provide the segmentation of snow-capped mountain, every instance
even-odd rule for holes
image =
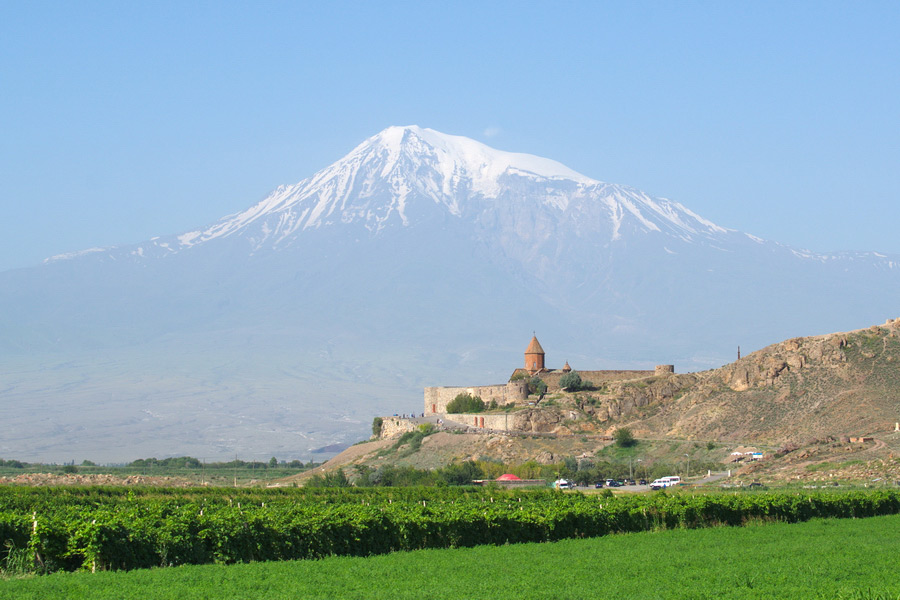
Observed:
[[[411,222],[410,207],[415,203],[433,203],[459,219],[488,210],[518,189],[536,188],[527,201],[564,214],[568,209],[581,210],[591,202],[605,211],[612,226],[612,239],[619,237],[623,221],[630,217],[648,231],[670,230],[682,232],[685,236],[721,233],[725,230],[695,215],[679,204],[664,200],[655,200],[633,189],[603,183],[584,176],[554,161],[530,155],[499,151],[470,139],[412,126],[390,128],[367,140],[339,161],[298,184],[280,187],[267,198],[247,211],[225,218],[211,227],[178,236],[182,247],[228,235],[246,235],[255,246],[284,244],[305,230],[336,225],[360,224],[373,233],[381,231],[394,219],[407,227]]]
[[[602,231],[608,241],[616,241],[627,231],[664,232],[686,241],[715,241],[729,232],[673,201],[651,197],[631,187],[605,183],[580,174],[555,161],[532,155],[499,151],[471,139],[412,126],[391,127],[366,140],[342,159],[297,184],[280,186],[262,201],[242,212],[225,217],[209,226],[178,235],[157,238],[130,250],[133,254],[155,256],[182,251],[214,240],[237,236],[246,241],[252,251],[289,246],[308,230],[342,226],[360,227],[376,235],[392,224],[410,226],[431,206],[453,217],[480,225],[481,233],[491,235],[485,215],[522,208],[542,211],[556,219],[568,219],[593,232]],[[47,260],[69,259],[106,250],[116,253],[119,249],[93,248],[82,252],[57,256]]]
[[[568,360],[575,369],[643,367],[672,362],[679,371],[718,366],[730,360],[738,344],[748,351],[791,336],[847,330],[894,316],[900,291],[899,258],[868,253],[814,254],[718,226],[679,203],[587,177],[549,159],[497,150],[469,139],[411,126],[391,127],[363,142],[340,160],[296,184],[279,187],[259,204],[194,231],[161,237],[130,247],[95,249],[49,259],[45,265],[0,274],[0,364],[8,375],[0,399],[40,407],[15,430],[26,431],[42,418],[52,442],[18,441],[35,453],[77,447],[92,461],[109,442],[85,443],[86,432],[105,430],[125,443],[110,459],[179,452],[208,457],[253,452],[308,457],[308,448],[361,437],[375,414],[417,410],[422,386],[502,382],[517,365],[532,331],[539,331],[551,365]],[[58,407],[59,398],[76,399],[81,412]],[[3,444],[7,431],[0,430],[0,456],[13,456]]]

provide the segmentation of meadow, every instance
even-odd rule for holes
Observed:
[[[883,600],[900,598],[900,583],[895,574],[900,548],[900,515],[859,519],[818,519],[795,524],[752,521],[743,527],[662,530],[556,542],[401,552],[369,557],[331,557],[318,560],[191,566],[114,572],[61,573],[0,581],[0,599],[26,600],[55,598],[105,600],[149,600],[179,598],[240,598],[248,600],[315,599],[524,599],[680,599]]]

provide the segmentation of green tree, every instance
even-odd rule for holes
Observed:
[[[336,470],[338,471],[326,473],[324,478],[326,487],[350,487],[351,483],[342,469]]]
[[[479,396],[474,396],[467,393],[460,393],[451,401],[447,405],[446,409],[447,413],[455,414],[464,413],[475,413],[485,411],[485,404]]]
[[[449,485],[471,485],[473,480],[480,479],[483,475],[482,469],[473,461],[463,461],[465,462],[452,464],[438,470],[438,477]]]
[[[383,425],[383,421],[382,417],[374,417],[372,425],[372,432],[374,437],[380,437],[381,435]]]
[[[562,389],[568,391],[577,391],[583,388],[584,386],[581,376],[576,371],[571,371],[562,376],[559,381],[559,384]]]
[[[614,437],[616,445],[625,448],[631,447],[637,444],[637,440],[634,438],[630,429],[626,427],[620,427],[615,430]]]
[[[528,383],[528,389],[530,394],[534,394],[538,395],[542,397],[547,391],[547,386],[545,382],[537,376],[533,376]]]
[[[278,462],[277,458],[273,456],[274,457],[271,457],[268,463],[268,467],[271,468],[276,468],[278,464]]]

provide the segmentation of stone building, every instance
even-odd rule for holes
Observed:
[[[495,402],[500,406],[509,404],[526,405],[528,396],[528,382],[533,376],[541,379],[548,387],[548,391],[559,391],[559,378],[573,370],[567,360],[562,369],[550,369],[546,367],[544,350],[534,334],[524,353],[524,367],[515,370],[507,383],[487,386],[441,387],[426,387],[424,391],[424,415],[446,414],[446,405],[462,392],[479,397],[486,403]],[[674,365],[659,365],[653,370],[576,370],[583,380],[599,387],[608,382],[631,380],[674,373]]]

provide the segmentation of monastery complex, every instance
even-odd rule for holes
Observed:
[[[446,414],[446,405],[458,395],[464,393],[480,397],[486,404],[495,401],[499,406],[511,404],[528,406],[528,382],[533,378],[538,378],[546,384],[548,392],[560,391],[559,381],[564,375],[573,371],[568,362],[560,369],[548,369],[545,364],[545,352],[535,335],[525,350],[523,367],[514,370],[508,382],[504,384],[483,386],[447,387],[426,387],[424,391],[424,416],[442,415]],[[659,365],[652,370],[577,370],[583,381],[591,382],[594,386],[601,386],[608,382],[630,380],[674,373],[674,365]]]

